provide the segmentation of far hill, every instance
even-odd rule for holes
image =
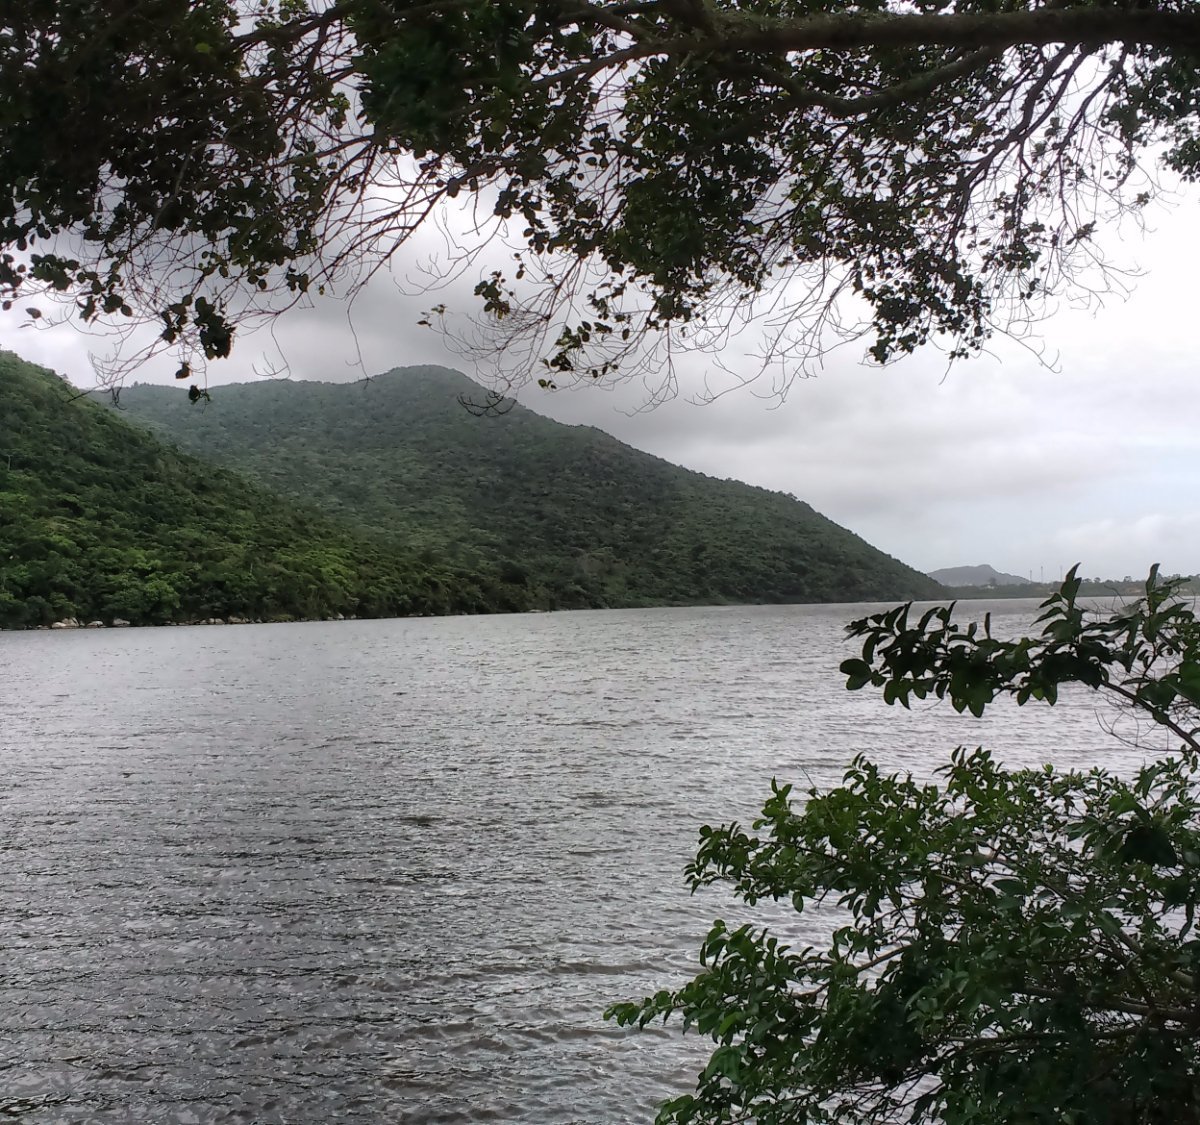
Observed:
[[[144,624],[217,617],[280,618],[458,612],[522,608],[529,602],[525,591],[432,565],[374,537],[338,526],[327,515],[289,503],[225,471],[183,454],[80,394],[55,374],[0,351],[0,627],[43,625],[63,618]]]
[[[318,506],[338,519],[400,539],[429,558],[469,568],[493,568],[508,581],[534,589],[549,607],[858,600],[938,597],[940,586],[789,496],[692,472],[630,447],[594,428],[559,424],[515,403],[501,413],[473,414],[460,403],[461,396],[482,402],[485,392],[463,374],[439,367],[411,367],[352,384],[268,381],[214,388],[211,403],[194,405],[174,387],[136,385],[123,389],[119,403],[126,417],[140,419],[184,449],[247,475],[265,487]]]
[[[1025,586],[1031,584],[1028,578],[997,571],[988,564],[972,566],[949,567],[929,572],[929,576],[946,587],[974,587]]]

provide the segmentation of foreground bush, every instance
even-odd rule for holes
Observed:
[[[853,762],[841,787],[794,801],[790,786],[777,784],[753,827],[705,828],[688,877],[693,888],[726,882],[743,903],[785,899],[801,914],[821,904],[838,908],[826,948],[791,948],[765,928],[715,923],[701,949],[702,972],[681,988],[609,1010],[625,1026],[676,1017],[717,1044],[694,1092],[663,1105],[660,1123],[920,1122],[1082,1125],[1200,1121],[1200,941],[1193,929],[1200,890],[1200,627],[1190,603],[1154,570],[1141,600],[1104,616],[1080,606],[1075,572],[1043,606],[1041,635],[1012,641],[994,638],[987,623],[959,627],[946,606],[910,622],[910,606],[854,622],[849,632],[863,640],[862,657],[842,664],[850,688],[880,687],[889,703],[940,697],[979,716],[1000,695],[1053,704],[1064,684],[1077,683],[1109,696],[1178,745],[1171,755],[1136,768],[1144,754],[1132,747],[1129,771],[1007,770],[983,750],[958,749],[933,783],[882,773],[863,757]]]

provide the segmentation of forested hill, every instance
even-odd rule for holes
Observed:
[[[595,429],[558,424],[516,404],[505,413],[476,416],[459,404],[460,395],[482,402],[484,391],[460,373],[437,367],[410,367],[352,384],[272,381],[213,388],[211,403],[192,405],[176,387],[128,386],[119,398],[126,416],[145,420],[187,450],[241,471],[271,489],[318,505],[339,518],[395,535],[433,556],[470,568],[495,564],[506,579],[536,589],[549,606],[583,606],[856,600],[938,596],[937,583],[875,549],[853,534],[788,496],[691,472],[630,447]]]
[[[930,577],[948,587],[993,587],[1030,585],[1031,579],[999,571],[987,564],[979,564],[944,568],[930,572]]]
[[[326,516],[280,500],[227,472],[177,452],[108,409],[87,400],[55,374],[0,351],[0,627],[31,626],[71,617],[110,623],[117,617],[136,624],[235,616],[272,619],[342,615],[383,615],[525,608],[527,591],[415,560],[412,554],[338,526]]]

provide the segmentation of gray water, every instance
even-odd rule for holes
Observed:
[[[1091,697],[1073,697],[1055,709],[1002,707],[982,722],[933,706],[908,714],[841,687],[842,625],[866,606],[689,609],[258,626],[0,634],[0,1111],[34,1122],[515,1122],[611,1124],[652,1120],[656,1101],[691,1086],[704,1046],[670,1028],[630,1034],[603,1023],[603,1007],[687,979],[709,921],[732,910],[718,891],[690,898],[681,878],[701,824],[753,816],[773,778],[832,785],[858,750],[896,768],[928,774],[957,744],[989,744],[1009,762],[1128,765],[1133,752],[1106,736]],[[999,628],[1022,628],[1033,614],[1029,602],[996,604]]]

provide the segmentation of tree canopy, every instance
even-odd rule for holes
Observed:
[[[839,340],[865,333],[870,355],[882,362],[938,340],[955,356],[977,350],[997,327],[1027,322],[1047,296],[1098,284],[1096,230],[1153,197],[1155,160],[1187,179],[1200,169],[1197,65],[1200,60],[1200,7],[1192,0],[916,0],[220,0],[10,0],[0,39],[0,299],[35,319],[49,314],[38,293],[58,294],[87,322],[156,324],[157,346],[178,349],[183,377],[197,358],[228,355],[236,326],[319,292],[351,293],[457,196],[474,196],[474,226],[454,264],[475,273],[483,320],[510,370],[527,373],[539,358],[546,381],[599,376],[689,346],[717,346],[747,315],[762,314],[767,352],[801,369]],[[472,250],[492,233],[508,241],[507,269],[481,265]]]
[[[1144,1125],[1200,1121],[1196,906],[1200,898],[1200,626],[1192,602],[1152,572],[1143,598],[1104,615],[1085,609],[1074,574],[1043,607],[1041,635],[1013,640],[994,638],[986,624],[959,625],[951,607],[931,609],[914,623],[906,606],[856,622],[849,631],[863,640],[862,656],[843,663],[849,689],[877,686],[890,704],[937,697],[979,715],[1001,697],[1054,704],[1063,685],[1081,685],[1112,697],[1133,723],[1117,732],[1133,742],[1128,770],[1005,769],[985,750],[959,749],[934,780],[886,774],[863,757],[853,762],[841,787],[795,799],[789,786],[778,784],[755,825],[702,828],[700,848],[688,875],[694,888],[726,883],[741,902],[783,901],[802,914],[825,909],[829,943],[799,947],[787,941],[787,926],[714,925],[701,950],[702,971],[683,987],[611,1009],[619,1023],[640,1025],[674,1017],[715,1043],[695,1092],[664,1104],[658,1121],[696,1125],[920,1122],[929,1125]],[[1140,737],[1178,748],[1173,755],[1146,762],[1136,740]]]

